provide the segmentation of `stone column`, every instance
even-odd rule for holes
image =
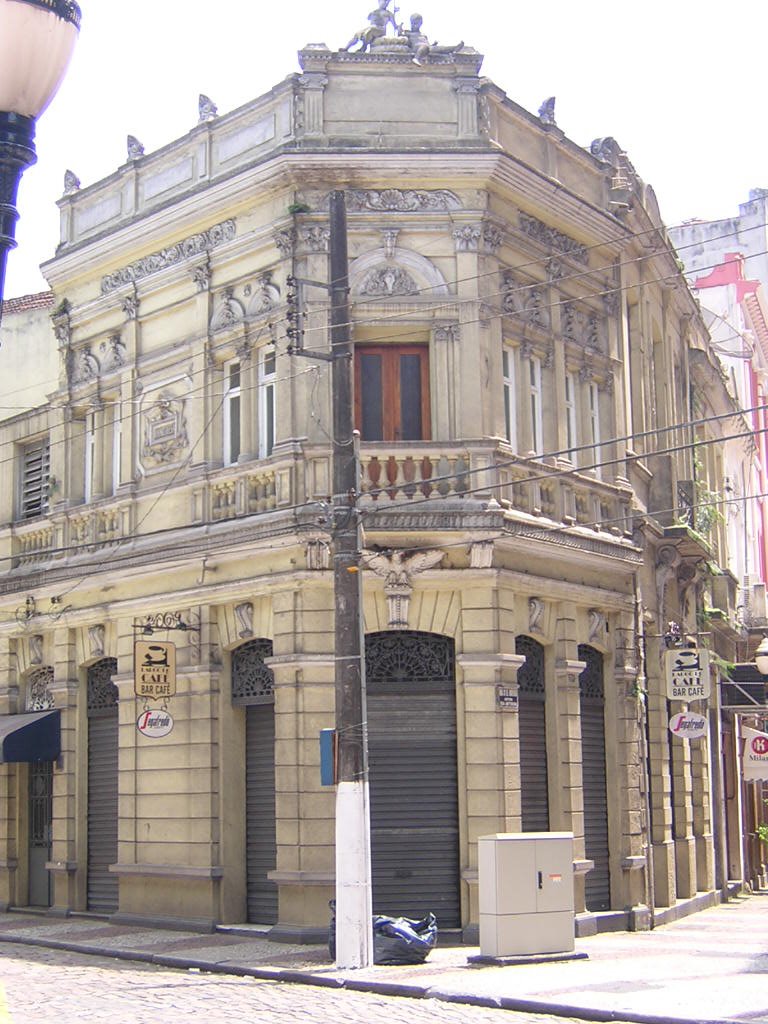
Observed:
[[[649,828],[646,811],[646,775],[643,760],[642,732],[644,728],[645,700],[645,682],[638,664],[633,613],[627,612],[622,614],[614,626],[613,679],[606,673],[606,722],[615,722],[617,778],[609,779],[609,798],[618,796],[621,829],[612,829],[612,837],[621,835],[621,850],[611,850],[611,861],[619,859],[622,871],[620,893],[614,895],[614,905],[629,907],[630,930],[644,930],[650,927],[648,880]]]
[[[675,873],[675,854],[672,830],[671,773],[666,688],[662,670],[662,658],[664,646],[658,637],[646,637],[647,692],[649,751],[651,770],[651,806],[655,905],[661,907],[674,905],[677,897],[677,887]]]
[[[18,904],[17,882],[18,852],[17,822],[18,818],[18,765],[3,763],[0,767],[0,912],[7,910],[9,905]],[[16,641],[3,636],[0,640],[0,714],[12,714],[18,710],[18,685],[16,669]]]
[[[301,97],[303,108],[303,135],[307,137],[324,135],[324,92],[329,80],[325,73],[317,71],[313,72],[307,71],[299,77],[299,84],[302,88]]]
[[[585,912],[584,874],[592,866],[585,856],[579,677],[586,664],[579,660],[575,606],[564,602],[557,609],[554,652],[554,671],[546,671],[547,745],[549,776],[549,804],[550,830],[555,831],[572,831],[574,835],[574,854],[575,868],[574,891],[576,914]]]
[[[85,687],[81,685],[81,674],[78,667],[74,630],[60,626],[53,633],[53,658],[54,680],[51,690],[55,705],[61,712],[61,758],[54,768],[53,785],[53,829],[50,861],[48,866],[52,880],[52,913],[65,915],[71,910],[85,910],[87,859],[85,835],[86,816],[85,797],[85,780],[87,773],[87,728]]]
[[[457,126],[459,138],[477,138],[479,134],[479,98],[481,86],[480,78],[474,77],[470,78],[460,77],[455,79],[453,87],[457,95]]]
[[[269,662],[275,676],[275,761],[277,865],[271,877],[279,886],[279,921],[269,935],[281,941],[318,941],[327,932],[328,904],[335,890],[335,788],[320,786],[319,733],[322,728],[333,728],[335,717],[333,594],[330,585],[320,576],[317,583],[300,590],[277,593],[273,601],[274,629],[274,656]]]
[[[257,429],[255,412],[259,398],[258,394],[257,357],[250,345],[245,342],[238,351],[240,362],[240,420],[241,450],[239,455],[238,462],[243,463],[251,461],[258,450]]]

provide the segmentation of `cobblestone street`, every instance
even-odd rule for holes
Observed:
[[[179,971],[60,951],[9,945],[0,950],[0,1024],[48,1024],[52,1021],[133,1024],[186,1024],[196,1018],[207,1024],[235,1021],[262,1022],[324,1021],[328,1024],[369,1024],[373,1021],[399,1024],[416,1020],[433,1024],[570,1024],[562,1018],[451,1004],[434,1000],[417,1000],[205,974],[195,971]]]

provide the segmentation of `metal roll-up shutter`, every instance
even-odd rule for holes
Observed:
[[[88,745],[87,856],[87,909],[99,913],[114,913],[118,908],[119,883],[117,875],[109,871],[109,866],[117,862],[118,826],[118,692],[111,679],[117,668],[116,659],[105,659],[88,669]]]
[[[594,862],[594,868],[586,875],[585,888],[586,908],[592,912],[609,910],[611,905],[610,881],[609,834],[607,796],[604,686],[603,675],[603,654],[583,644],[578,650],[580,660],[587,664],[580,676],[580,700],[582,751],[582,775],[584,814],[585,848],[586,857]]]
[[[525,663],[518,669],[519,699],[519,729],[522,832],[549,831],[548,780],[544,662],[544,650],[541,644],[527,636],[519,636],[516,640],[516,654],[525,656]]]
[[[369,748],[373,906],[375,913],[421,918],[430,911],[435,913],[441,928],[460,928],[458,785],[455,680],[453,641],[447,637],[409,632],[389,632],[366,637],[367,714]]]
[[[274,674],[263,660],[273,654],[273,641],[263,638],[255,638],[235,649],[232,655],[232,699],[234,704],[245,707],[246,719],[245,769],[246,779],[245,834],[247,920],[256,924],[275,924],[278,919],[278,886],[267,877],[276,867],[277,852],[274,749],[275,745]]]
[[[246,709],[246,821],[247,893],[248,922],[263,924],[275,924],[278,918],[278,886],[266,876],[276,867],[275,775],[274,760],[275,725],[273,704],[250,705]]]

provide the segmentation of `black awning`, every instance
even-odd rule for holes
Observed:
[[[47,761],[57,760],[61,752],[60,709],[55,709],[42,712],[11,715],[0,715],[0,763]]]

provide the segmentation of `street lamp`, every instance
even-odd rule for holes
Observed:
[[[37,161],[34,142],[36,120],[49,104],[62,81],[79,33],[82,12],[75,0],[0,0],[0,319],[2,311],[7,253],[16,246],[15,229],[18,218],[16,203],[18,188],[23,171]]]
[[[762,639],[762,640],[755,652],[754,661],[759,672],[764,676],[768,676],[768,635]]]

